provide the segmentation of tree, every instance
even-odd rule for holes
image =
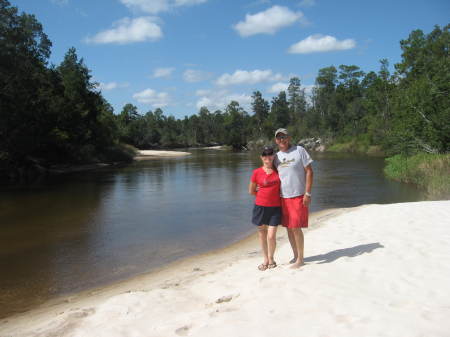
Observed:
[[[290,83],[288,87],[288,92],[289,100],[288,98],[290,113],[290,119],[295,123],[304,119],[306,112],[307,108],[304,90],[301,89],[301,85],[299,77],[294,77],[290,79]]]
[[[61,148],[72,160],[82,162],[94,157],[98,150],[97,146],[100,141],[97,131],[100,126],[101,113],[106,110],[102,107],[105,102],[100,93],[96,91],[97,83],[91,81],[90,71],[84,63],[83,59],[78,59],[75,48],[70,48],[65,55],[64,59],[56,69],[61,77],[62,83],[64,90],[64,103],[60,108],[57,126],[58,131],[66,135],[65,141],[60,143]]]
[[[246,133],[246,125],[245,120],[246,114],[244,110],[240,107],[238,101],[231,101],[228,105],[226,109],[225,116],[225,128],[226,136],[225,140],[227,145],[231,145],[236,149],[240,149],[247,144]]]
[[[390,133],[393,140],[407,131],[410,135],[409,141],[414,144],[417,149],[428,152],[444,152],[450,150],[450,106],[447,101],[450,90],[450,62],[449,51],[450,39],[449,24],[443,28],[436,26],[430,34],[426,35],[420,30],[413,31],[406,40],[400,42],[402,52],[402,61],[395,65],[398,75],[399,81],[393,101],[392,119]]]
[[[270,118],[273,124],[274,128],[278,128],[282,127],[284,128],[288,126],[290,122],[289,109],[285,91],[281,91],[278,96],[273,98],[271,108],[270,114]]]
[[[252,97],[252,104],[251,102],[252,109],[254,113],[254,118],[256,123],[256,127],[258,131],[257,136],[260,137],[264,134],[264,126],[265,122],[268,117],[269,113],[269,104],[262,96],[261,92],[259,91],[254,91]]]
[[[44,96],[53,93],[51,72],[46,67],[50,52],[51,42],[43,31],[42,26],[33,15],[23,13],[19,15],[16,7],[12,7],[8,1],[0,0],[0,159],[2,167],[20,165],[29,157],[37,154],[43,141],[47,138],[48,126],[48,105],[51,100]]]

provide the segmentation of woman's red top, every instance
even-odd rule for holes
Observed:
[[[258,187],[257,193],[256,195],[255,204],[259,206],[272,207],[280,207],[280,180],[277,172],[274,169],[271,174],[267,175],[262,167],[259,168],[254,170],[251,178],[251,182],[256,183]]]

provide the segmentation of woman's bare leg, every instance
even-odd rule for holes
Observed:
[[[267,238],[268,230],[267,225],[262,225],[260,226],[259,227],[258,234],[262,250],[264,259],[264,265],[266,265],[269,263],[268,250],[268,245]]]
[[[268,262],[269,264],[273,264],[274,262],[274,254],[276,247],[276,238],[277,226],[268,226],[267,240],[268,250]]]

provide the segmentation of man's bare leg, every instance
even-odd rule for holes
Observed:
[[[296,262],[298,256],[298,252],[294,234],[290,228],[286,228],[287,230],[289,241],[293,252],[294,258],[288,262],[291,263],[291,264]]]
[[[293,228],[289,230],[291,230],[295,241],[297,253],[297,258],[293,265],[292,264],[291,268],[300,268],[303,264],[304,266],[304,236],[302,231],[301,228]]]

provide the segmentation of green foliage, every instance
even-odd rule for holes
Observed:
[[[273,128],[276,129],[282,127],[287,127],[291,120],[290,116],[290,112],[285,91],[281,91],[278,96],[273,98],[270,113],[269,118],[272,123]]]
[[[256,138],[261,137],[266,133],[267,125],[265,125],[265,121],[266,121],[269,115],[269,111],[270,109],[269,104],[266,100],[262,98],[261,92],[255,91],[252,96],[253,100],[251,104],[254,115],[254,124],[256,124],[256,129],[254,134]]]
[[[343,137],[333,143],[327,150],[330,152],[342,152],[359,153],[363,154],[369,152],[369,148],[373,153],[377,150],[371,146],[369,136],[366,134],[362,134],[356,137]]]
[[[91,82],[89,72],[82,59],[79,60],[74,48],[69,49],[62,63],[57,67],[48,67],[47,62],[50,55],[51,42],[43,31],[41,25],[34,16],[25,13],[19,14],[17,8],[13,7],[5,0],[0,0],[0,175],[6,175],[25,167],[47,165],[59,163],[96,162],[104,149],[114,146],[117,142],[118,131],[112,108],[96,90],[96,83]]]
[[[240,107],[238,102],[233,101],[226,107],[225,117],[225,121],[224,126],[226,134],[225,143],[231,146],[236,149],[240,149],[247,144],[247,125],[248,117],[245,111]]]
[[[420,30],[413,31],[408,39],[400,41],[402,52],[402,62],[396,65],[399,78],[399,84],[396,89],[393,103],[394,107],[391,118],[391,133],[393,137],[409,134],[409,140],[418,150],[433,153],[450,151],[450,106],[448,97],[450,90],[450,58],[449,51],[450,39],[449,24],[442,29],[437,26],[430,34],[426,35]]]
[[[450,196],[450,154],[440,155],[442,154],[433,154],[422,153],[409,157],[402,155],[396,155],[386,159],[385,174],[390,178],[404,182],[415,184],[422,188],[424,188],[429,196],[435,198],[444,198],[448,199]]]

